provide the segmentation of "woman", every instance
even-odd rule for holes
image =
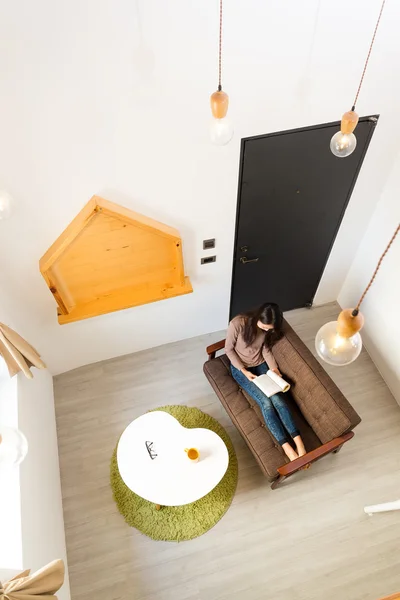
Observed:
[[[275,394],[269,398],[252,382],[256,377],[266,373],[269,369],[281,376],[276,362],[271,350],[274,344],[283,337],[282,326],[282,312],[276,303],[266,303],[257,309],[236,317],[230,322],[227,334],[225,349],[227,355],[230,360],[232,375],[237,382],[259,405],[266,423],[271,433],[282,447],[286,455],[291,461],[306,453],[304,444],[282,393]],[[296,448],[296,452],[288,440],[288,434],[293,438]]]

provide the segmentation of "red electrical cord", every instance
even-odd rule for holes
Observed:
[[[353,312],[354,313],[358,314],[360,306],[373,283],[382,263],[382,262],[388,251],[395,239],[400,229],[400,224],[399,224],[387,246],[380,258],[377,265],[372,277],[361,297],[356,307]],[[357,315],[352,315],[355,316]]]

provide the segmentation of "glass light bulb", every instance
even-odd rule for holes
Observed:
[[[234,131],[232,123],[228,117],[225,117],[220,119],[212,118],[210,129],[211,140],[213,144],[218,145],[225,145],[229,143],[233,136]]]
[[[7,192],[2,190],[0,192],[0,220],[3,220],[8,219],[12,211],[13,200],[11,195]]]
[[[347,134],[343,134],[340,130],[331,138],[330,147],[333,154],[338,157],[346,157],[350,155],[355,149],[357,144],[357,139],[353,133]]]
[[[10,378],[6,363],[2,356],[0,356],[0,383],[3,378],[5,379],[6,377],[8,380],[9,376]]]
[[[28,443],[23,433],[19,430],[11,427],[1,426],[0,429],[0,471],[9,467],[18,466],[23,461],[27,454],[28,450]]]
[[[316,336],[315,343],[316,350],[320,358],[329,364],[336,366],[345,366],[356,360],[360,353],[362,348],[362,340],[361,336],[358,332],[353,336],[349,338],[344,338],[337,333],[337,321],[332,321],[321,327]]]

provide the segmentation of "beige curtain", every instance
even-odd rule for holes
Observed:
[[[41,359],[39,353],[19,335],[10,328],[0,322],[0,354],[4,359],[11,377],[21,371],[24,373],[27,378],[33,378],[33,374],[29,369],[33,366],[42,369],[46,368],[45,364]]]
[[[0,600],[38,600],[39,597],[43,600],[57,600],[55,593],[62,587],[64,581],[65,569],[64,564],[62,560],[56,560],[31,575],[29,570],[18,575],[4,584],[0,584]]]

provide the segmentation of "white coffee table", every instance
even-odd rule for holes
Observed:
[[[178,506],[194,502],[207,494],[220,482],[228,467],[229,457],[226,446],[222,439],[214,432],[203,428],[189,429],[183,428],[176,419],[164,411],[154,411],[143,415],[136,419],[125,429],[118,443],[117,456],[118,467],[122,478],[129,488],[138,495],[155,504],[157,508],[161,506]],[[188,457],[184,448],[196,447],[200,453],[200,460],[194,464]]]

